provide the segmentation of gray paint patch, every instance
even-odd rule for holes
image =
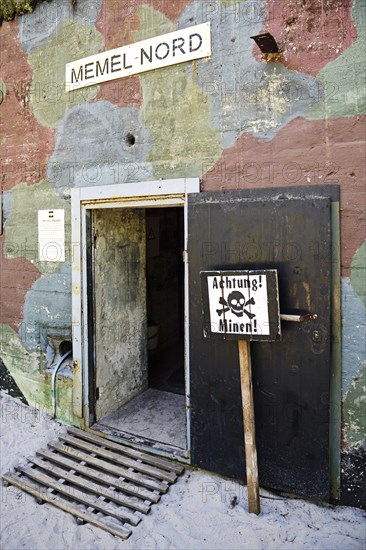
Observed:
[[[68,110],[58,127],[55,150],[49,161],[47,169],[47,176],[57,190],[65,188],[112,184],[148,180],[152,174],[152,165],[144,161],[151,148],[151,138],[142,121],[139,109],[133,108],[119,108],[106,101],[100,101],[95,103],[76,106]]]
[[[344,397],[351,387],[352,381],[366,365],[365,351],[366,339],[366,310],[362,301],[355,292],[350,282],[349,278],[343,278],[341,287],[342,293],[342,391]]]
[[[20,336],[23,344],[28,351],[33,351],[40,347],[43,352],[46,353],[48,342],[48,336],[57,337],[68,340],[72,340],[71,299],[71,266],[70,262],[65,262],[57,273],[43,276],[35,282],[27,293],[24,305],[24,320],[20,328]]]
[[[227,7],[217,2],[196,2],[188,6],[182,15],[179,24],[180,28],[191,26],[207,21],[211,21],[212,40],[212,56],[208,62],[202,61],[197,63],[198,80],[203,94],[209,97],[211,123],[214,128],[222,133],[222,144],[224,148],[232,146],[240,135],[247,132],[258,138],[269,140],[291,120],[304,114],[310,105],[319,98],[318,84],[315,79],[306,74],[288,70],[280,63],[257,62],[252,54],[254,41],[249,37],[260,33],[263,27],[265,15],[265,7],[262,0],[254,0],[250,2],[239,2]],[[191,64],[186,68],[194,76]]]
[[[14,197],[12,191],[5,191],[2,196],[3,221],[5,223],[11,216],[14,205]]]
[[[78,0],[73,11],[70,0],[54,0],[51,2],[45,2],[38,4],[34,12],[18,19],[19,23],[19,38],[24,51],[29,52],[33,49],[47,43],[47,41],[56,35],[58,30],[66,20],[76,20],[86,25],[94,26],[101,8],[102,0]]]

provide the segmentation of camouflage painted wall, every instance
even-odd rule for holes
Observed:
[[[75,187],[187,176],[202,177],[202,190],[324,183],[340,183],[341,189],[342,338],[344,493],[352,486],[354,459],[364,452],[366,432],[365,359],[366,297],[365,280],[365,85],[365,0],[307,0],[301,3],[290,0],[174,0],[78,0],[75,12],[71,9],[69,0],[56,0],[39,4],[35,11],[0,26],[0,91],[1,187],[5,231],[1,237],[0,312],[1,342],[0,357],[28,402],[50,409],[49,362],[55,340],[71,339],[71,251],[69,245],[65,263],[39,262],[37,251],[37,209],[64,208],[66,213],[66,240],[70,244],[70,188]],[[210,20],[212,25],[213,58],[162,69],[65,94],[64,88],[64,64],[91,54]],[[249,37],[266,30],[273,33],[283,51],[276,61],[265,59]],[[59,415],[71,419],[68,412],[72,394],[70,380],[65,377]],[[133,147],[127,140],[129,132],[137,138]]]

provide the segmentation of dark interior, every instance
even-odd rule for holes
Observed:
[[[184,395],[184,274],[183,252],[184,246],[184,229],[183,208],[177,207],[170,208],[154,208],[146,210],[146,275],[147,297],[148,339],[148,365],[149,387],[178,394]]]

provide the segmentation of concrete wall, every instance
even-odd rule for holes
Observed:
[[[365,68],[365,0],[309,0],[304,3],[281,0],[146,1],[78,0],[74,13],[68,0],[54,0],[38,5],[34,12],[0,26],[0,104],[1,174],[4,223],[1,268],[1,359],[28,401],[48,409],[51,404],[45,357],[48,333],[65,338],[71,337],[70,248],[64,264],[37,261],[37,210],[41,208],[64,208],[66,213],[66,240],[70,245],[70,189],[74,187],[188,176],[202,177],[202,190],[324,183],[340,183],[341,192],[342,323],[343,493],[345,502],[361,503],[359,462],[365,452],[365,275],[365,91],[363,79]],[[212,57],[83,89],[69,95],[64,92],[65,62],[208,20],[212,23]],[[283,53],[275,60],[265,59],[249,37],[270,30],[280,45]],[[72,396],[70,388],[65,388],[64,417]],[[136,138],[133,146],[126,137],[131,132]]]

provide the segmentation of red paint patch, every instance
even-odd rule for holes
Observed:
[[[357,36],[357,32],[352,17],[352,0],[329,0],[322,2],[318,0],[308,0],[304,2],[288,2],[288,0],[269,0],[267,7],[265,25],[262,32],[270,32],[275,38],[283,53],[283,58],[282,62],[288,69],[295,70],[315,75],[329,62],[337,58],[347,48],[353,43]],[[253,49],[253,54],[258,61],[263,60],[262,54],[256,45]]]
[[[92,102],[103,100],[106,100],[117,106],[122,108],[131,107],[139,108],[142,103],[142,92],[139,77],[131,76],[122,79],[118,79],[100,84],[99,90],[97,95]]]
[[[0,301],[1,305],[0,312],[0,323],[8,325],[17,331],[23,319],[23,308],[26,294],[35,282],[41,275],[40,271],[28,260],[23,257],[11,259],[6,259],[3,254],[4,246],[4,235],[0,239],[1,256],[0,275]]]
[[[177,22],[182,11],[187,5],[191,3],[191,0],[182,0],[169,2],[166,0],[156,0],[149,3],[143,0],[133,0],[122,3],[120,0],[104,0],[96,25],[97,30],[102,33],[105,39],[105,51],[127,45],[135,42],[135,33],[140,29],[140,20],[137,10],[140,6],[144,6],[148,5],[163,14],[174,23]],[[105,99],[120,107],[139,107],[142,103],[142,92],[139,77],[130,77],[102,84],[96,100]],[[159,33],[152,30],[152,37]]]
[[[46,163],[54,148],[55,138],[55,130],[49,129],[40,125],[30,110],[29,105],[29,90],[32,78],[32,71],[27,61],[27,57],[20,45],[18,39],[18,25],[16,20],[2,25],[0,29],[1,70],[0,76],[5,84],[7,92],[0,107],[0,167],[3,184],[3,190],[8,190],[21,182],[32,184],[39,181],[46,176]]]
[[[239,138],[233,147],[226,149],[217,163],[204,175],[202,186],[205,191],[229,189],[275,187],[282,186],[305,185],[320,184],[338,183],[341,187],[341,253],[342,275],[349,275],[350,266],[355,252],[365,240],[366,227],[365,210],[366,192],[365,188],[366,164],[364,143],[366,116],[330,120],[308,121],[302,118],[294,119],[270,141],[259,141],[250,134],[246,133]]]
[[[142,6],[148,6],[160,12],[176,24],[182,12],[193,0],[174,0],[170,1],[164,0],[153,0],[149,2],[145,0],[131,0],[123,2],[119,0],[104,0],[96,24],[96,28],[105,36],[105,46],[106,50],[116,48],[134,42],[134,33],[139,29],[140,21],[137,9]]]

